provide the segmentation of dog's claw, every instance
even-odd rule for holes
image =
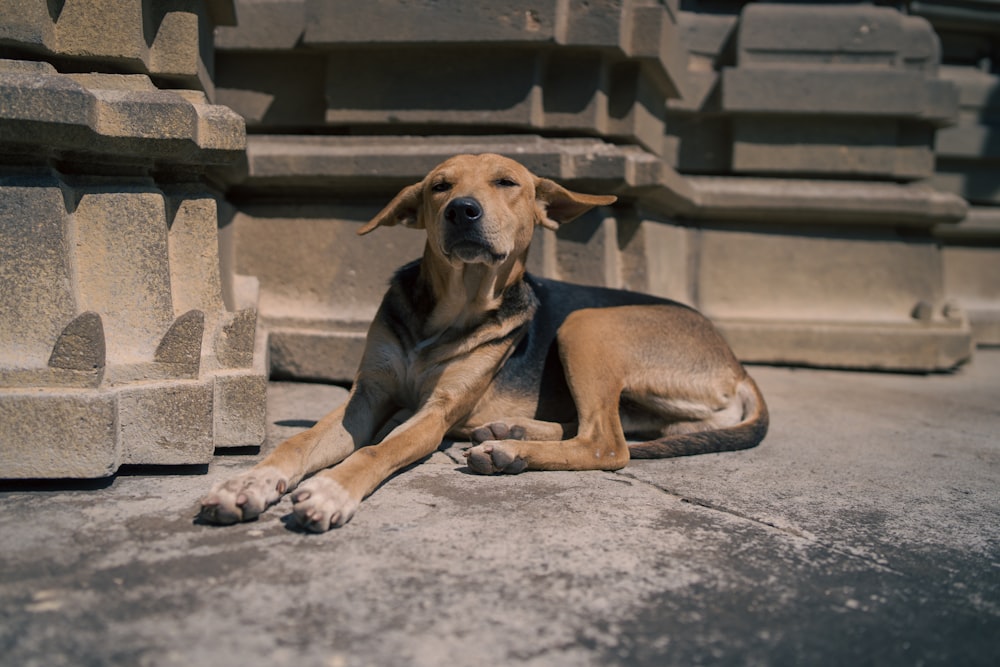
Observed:
[[[493,422],[473,430],[470,436],[471,441],[475,445],[479,445],[489,441],[516,440],[520,440],[524,439],[526,431],[523,427],[516,425],[511,426],[503,422]]]
[[[528,464],[521,458],[512,452],[510,447],[498,441],[488,441],[470,448],[465,454],[469,468],[475,472],[489,475],[498,473],[511,474],[517,474],[523,472]]]
[[[350,520],[358,507],[360,501],[351,497],[347,491],[337,482],[326,477],[317,476],[306,481],[297,489],[292,498],[294,503],[293,511],[299,524],[303,529],[317,533],[324,532],[332,528],[342,526]]]
[[[217,484],[202,500],[198,518],[207,523],[226,525],[257,519],[263,511],[278,501],[287,485],[287,481],[273,467],[259,470],[252,470]]]
[[[199,517],[203,521],[210,523],[222,525],[226,525],[238,522],[240,519],[239,515],[220,511],[221,500],[213,494],[202,500]]]

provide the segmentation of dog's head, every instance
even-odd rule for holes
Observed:
[[[391,202],[357,233],[365,234],[380,226],[400,225],[427,230],[429,249],[452,265],[477,263],[497,265],[512,257],[522,257],[526,252],[536,224],[552,229],[574,219],[594,207],[613,203],[617,197],[588,195],[572,192],[548,179],[537,177],[516,161],[494,154],[455,156],[437,166],[420,182],[403,189]]]

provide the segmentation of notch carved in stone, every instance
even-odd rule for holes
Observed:
[[[48,362],[49,367],[82,372],[103,374],[106,361],[106,346],[103,325],[100,315],[92,311],[88,311],[78,316],[65,327],[57,339]]]
[[[199,373],[205,316],[201,310],[190,310],[177,318],[163,337],[154,355],[154,362],[175,366],[181,374],[196,377]]]

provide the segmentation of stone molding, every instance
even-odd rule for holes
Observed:
[[[4,2],[0,7],[0,44],[7,59],[0,60],[0,308],[0,474],[6,478],[85,478],[112,475],[123,465],[206,465],[218,447],[260,445],[264,437],[267,370],[266,337],[257,324],[258,282],[220,270],[220,213],[229,209],[218,189],[219,172],[245,156],[245,122],[233,110],[211,103],[211,21],[232,20],[231,1],[111,3],[96,1],[65,3]]]
[[[243,119],[226,107],[208,104],[203,93],[196,91],[166,91],[157,89],[146,75],[84,74],[61,74],[47,62],[1,60],[0,65],[0,97],[5,101],[0,110],[0,145],[9,152],[29,154],[33,160],[83,160],[103,162],[128,162],[156,169],[209,167],[230,164],[242,157],[246,145]]]
[[[0,431],[9,435],[0,456],[5,477],[95,477],[113,473],[122,464],[206,464],[216,447],[261,444],[266,376],[263,336],[256,329],[255,285],[247,283],[233,304],[224,303],[217,250],[217,195],[190,185],[159,186],[151,179],[66,176],[52,171],[0,177],[0,253],[4,287],[0,307],[8,315],[0,330]],[[46,410],[69,411],[99,409],[111,420],[91,435],[103,438],[87,447],[76,443],[75,420],[51,421],[44,416]],[[38,467],[38,451],[54,447],[69,451],[43,470]],[[33,429],[13,424],[28,421]]]
[[[682,13],[680,22],[691,51],[689,66],[694,94],[668,103],[668,156],[680,171],[704,174],[764,176],[769,175],[909,181],[929,178],[934,172],[933,140],[937,129],[954,123],[957,117],[957,91],[951,82],[938,76],[940,49],[934,30],[924,19],[903,14],[891,8],[861,5],[835,5],[748,3],[737,17]]]
[[[143,0],[123,3],[117,0],[88,0],[64,2],[36,2],[16,0],[1,0],[0,5],[0,45],[4,51],[25,59],[50,61],[68,69],[144,74],[170,86],[202,91],[211,95],[214,63],[213,41],[203,36],[215,25],[234,25],[236,20],[234,0],[183,0],[179,3],[160,0]]]
[[[346,2],[268,0],[241,4],[240,25],[219,31],[219,100],[243,114],[251,131],[270,132],[300,129],[306,124],[366,134],[365,128],[390,124],[423,134],[466,128],[493,128],[493,133],[542,132],[614,137],[625,143],[637,143],[655,154],[662,153],[665,99],[681,96],[685,55],[676,34],[677,1],[633,0],[629,2],[519,2],[493,7],[450,0],[429,6],[379,0],[362,5]],[[285,100],[293,89],[306,93],[293,105]],[[253,62],[253,76],[242,65]]]
[[[946,290],[967,313],[977,344],[1000,346],[1000,218],[1000,78],[998,70],[1000,58],[1000,4],[993,0],[975,0],[963,3],[924,1],[910,3],[910,11],[930,21],[941,38],[944,65],[940,69],[940,76],[958,89],[958,119],[953,126],[941,129],[935,137],[936,169],[930,181],[935,188],[966,198],[970,205],[967,217],[958,225],[942,225],[934,228],[934,235],[941,242]]]

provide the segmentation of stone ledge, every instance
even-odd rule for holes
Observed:
[[[495,152],[519,161],[537,175],[557,180],[565,184],[598,192],[648,198],[650,204],[674,212],[688,212],[694,205],[694,193],[684,178],[654,155],[634,146],[619,146],[594,139],[547,139],[532,135],[490,136],[374,137],[349,137],[250,135],[248,139],[247,162],[243,171],[230,170],[229,175],[235,197],[266,197],[270,194],[324,194],[338,199],[377,194],[382,197],[405,185],[421,180],[431,168],[455,154]]]
[[[933,235],[941,241],[945,283],[949,296],[966,314],[972,327],[973,337],[978,345],[1000,346],[1000,207],[986,207],[972,206],[968,215],[960,224],[935,226]]]
[[[357,135],[373,125],[395,124],[396,132],[431,133],[463,128],[493,127],[497,133],[541,131],[607,137],[645,146],[656,154],[662,151],[665,109],[663,100],[684,94],[686,57],[676,24],[677,0],[666,2],[521,2],[496,7],[470,6],[456,0],[419,4],[393,0],[375,0],[363,3],[268,0],[239,4],[247,10],[238,27],[219,31],[218,97],[242,114],[253,128],[336,127]],[[495,63],[503,61],[502,74],[498,75]]]
[[[903,185],[871,182],[701,176],[690,176],[686,178],[695,195],[696,207],[691,214],[692,218],[739,222],[776,222],[805,225],[826,224],[879,224],[897,226],[929,227],[937,224],[958,222],[965,217],[968,207],[962,198],[921,185]]]
[[[937,169],[932,181],[936,187],[964,196],[973,203],[991,205],[1000,204],[1000,147],[995,140],[1000,127],[1000,77],[969,66],[947,66],[942,68],[942,76],[958,87],[960,111],[957,125],[938,131],[936,138]]]
[[[164,465],[206,464],[212,459],[216,446],[259,446],[264,440],[267,378],[262,368],[249,372],[220,372],[198,380],[136,383],[124,386],[95,389],[39,388],[0,388],[0,431],[4,438],[0,454],[0,479],[95,478],[110,476],[123,464]]]
[[[973,243],[981,242],[991,245],[1000,245],[1000,207],[985,207],[973,206],[968,209],[968,215],[958,224],[941,225],[934,227],[934,235],[938,238],[950,242]]]
[[[969,360],[973,354],[969,323],[931,323],[927,324],[786,322],[718,319],[714,322],[741,360],[745,362],[820,367],[917,372],[929,372],[949,370]]]
[[[555,45],[619,51],[623,56],[650,61],[658,68],[663,79],[677,81],[677,75],[670,70],[684,65],[675,26],[679,3],[675,0],[624,3],[607,0],[547,0],[543,2],[519,0],[491,6],[481,5],[472,13],[464,0],[444,0],[428,5],[389,0],[370,0],[362,6],[349,0],[306,0],[302,44],[312,48],[335,48],[340,50],[358,45],[383,47],[387,45],[491,44],[500,47],[515,47]],[[258,20],[269,14],[259,10],[250,16]],[[239,44],[249,46],[248,41],[239,40]],[[249,28],[259,34],[252,23]]]
[[[0,43],[10,53],[40,55],[45,58],[74,64],[75,68],[89,67],[95,70],[141,73],[190,88],[211,91],[212,28],[216,25],[231,25],[236,19],[232,0],[215,0],[167,4],[154,0],[135,1],[123,3],[117,0],[79,0],[72,2],[47,3],[34,2],[4,2],[0,7]]]
[[[299,47],[306,25],[306,0],[242,0],[237,3],[238,13],[238,21],[230,25],[217,28],[215,36],[215,46],[218,51],[235,50],[266,51],[275,50],[290,50]]]
[[[952,123],[958,109],[958,94],[951,82],[933,79],[920,72],[858,69],[845,66],[809,67],[799,66],[780,69],[757,67],[728,68],[723,70],[721,80],[722,110],[736,113],[815,114],[823,117],[844,115],[855,116],[886,116],[924,121],[940,127]]]
[[[888,182],[919,181],[934,176],[934,135],[938,129],[952,124],[959,118],[958,93],[954,83],[939,73],[940,49],[937,36],[925,20],[905,15],[895,8],[848,4],[820,5],[813,3],[741,3],[739,16],[711,16],[696,12],[682,12],[679,25],[688,38],[687,99],[669,100],[663,154],[680,172],[722,175],[863,178]]]
[[[344,383],[353,382],[364,348],[366,333],[348,325],[343,331],[306,329],[274,329],[270,330],[269,345],[272,377],[280,379],[286,377]]]
[[[738,48],[740,61],[770,63],[777,61],[834,62],[897,67],[907,66],[932,71],[937,65],[939,50],[934,34],[925,20],[905,15],[893,8],[858,5],[836,5],[753,3],[743,9]]]
[[[145,75],[63,75],[47,64],[0,60],[0,144],[55,157],[65,154],[84,155],[112,161],[130,160],[169,165],[226,165],[238,160],[246,148],[244,122],[240,116],[224,107],[207,104],[203,94],[188,92],[159,91]]]
[[[864,323],[843,324],[837,323],[758,321],[719,319],[714,321],[742,361],[752,363],[914,372],[931,372],[949,370],[969,360],[972,352],[969,324],[937,323],[930,324]],[[344,383],[353,381],[364,346],[365,334],[358,330],[274,329],[270,336],[271,366],[274,377],[288,377]],[[997,322],[983,321],[986,326]]]

